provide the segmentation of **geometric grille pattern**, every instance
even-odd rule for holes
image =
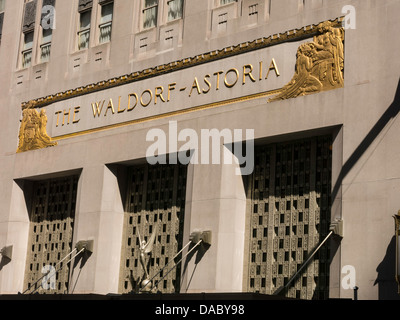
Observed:
[[[32,286],[30,292],[35,292],[43,294],[64,294],[68,292],[69,284],[69,265],[56,264],[72,251],[72,244],[77,190],[78,176],[34,182],[33,191],[32,207],[30,217],[30,228],[24,288],[26,290]],[[43,289],[41,280],[35,284],[35,282],[44,276],[49,270],[42,269],[47,266],[51,266],[57,269],[63,268],[55,275],[55,288]]]
[[[269,145],[256,149],[255,169],[249,183],[248,196],[251,200],[248,207],[249,235],[249,246],[247,288],[248,292],[257,292],[267,294],[271,294],[288,283],[320,243],[329,234],[330,219],[331,165],[332,159],[331,144],[331,137],[321,137],[295,142]],[[328,241],[320,250],[290,285],[286,293],[286,297],[301,299],[327,299],[329,292],[329,264],[330,254]]]
[[[128,176],[128,193],[125,218],[120,278],[120,293],[139,293],[140,285],[144,277],[144,271],[140,261],[140,249],[139,232],[142,239],[148,242],[153,232],[157,232],[152,252],[146,256],[147,269],[149,273],[149,277],[153,278],[165,265],[169,266],[152,280],[153,284],[160,282],[157,287],[158,291],[165,293],[176,293],[180,291],[181,268],[180,263],[172,272],[168,272],[174,265],[173,259],[182,248],[185,210],[187,171],[187,165],[145,165],[130,168]]]

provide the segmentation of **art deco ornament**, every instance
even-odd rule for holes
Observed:
[[[295,75],[287,85],[283,87],[278,95],[270,99],[269,102],[279,101],[315,93],[344,87],[344,29],[333,27],[332,22],[328,21],[318,25],[318,35],[314,37],[314,41],[303,44],[298,48],[297,55]]]
[[[57,145],[57,142],[52,141],[52,139],[48,136],[46,127],[47,125],[47,118],[46,111],[43,109],[39,112],[31,106],[33,104],[28,103],[26,107],[23,111],[23,117],[21,123],[19,134],[19,144],[17,152],[18,153],[50,147]]]
[[[141,283],[141,292],[152,292],[153,287],[150,278],[146,263],[146,255],[151,253],[152,252],[156,236],[156,229],[153,233],[148,241],[142,240],[142,239],[139,232],[138,233],[140,245],[140,260],[142,267],[144,271],[144,279]]]

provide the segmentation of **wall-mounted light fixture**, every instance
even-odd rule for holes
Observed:
[[[199,243],[201,241],[202,244],[211,246],[212,238],[212,232],[210,231],[195,231],[190,234],[190,238],[189,240],[195,245]]]
[[[329,230],[333,232],[333,234],[340,238],[343,238],[343,220],[335,220],[335,221],[331,223],[330,228]]]
[[[286,290],[308,264],[314,256],[322,247],[328,240],[331,236],[335,235],[340,241],[343,237],[343,220],[339,219],[338,219],[331,223],[329,230],[329,234],[326,237],[314,251],[309,257],[301,266],[297,271],[295,275],[289,280],[285,286],[282,286],[275,291],[274,295],[278,295]]]
[[[83,252],[86,252],[93,253],[94,247],[94,240],[87,240],[83,241],[80,241],[76,243],[75,247],[78,252],[81,252],[83,249]]]
[[[163,277],[154,284],[153,285],[153,280],[166,269],[169,264],[169,262],[156,274],[150,279],[145,279],[139,292],[142,293],[154,293],[158,286],[168,275],[172,271],[180,264],[181,264],[183,260],[198,248],[199,246],[204,245],[208,247],[211,246],[212,240],[212,231],[206,230],[208,231],[195,230],[190,234],[189,241],[177,254],[177,255],[169,261],[175,261],[176,258],[184,252],[184,250],[191,246],[191,249],[177,262],[170,268],[170,270],[165,273]]]

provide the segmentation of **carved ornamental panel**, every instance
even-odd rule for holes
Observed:
[[[180,289],[180,281],[181,267],[180,263],[173,271],[169,272],[174,265],[174,257],[182,249],[186,191],[187,166],[179,165],[159,165],[155,166],[146,165],[131,168],[128,180],[128,194],[126,208],[122,255],[121,260],[120,293],[139,293],[141,289],[141,284],[147,277],[146,272],[156,287],[155,291],[159,291],[163,293],[178,293]],[[142,241],[149,242],[151,238],[155,239],[152,249],[145,261],[145,272],[141,263],[140,250]],[[158,274],[166,265],[167,267],[164,271]]]
[[[295,142],[271,145],[258,148],[256,152],[256,167],[248,188],[248,239],[249,243],[246,263],[248,268],[247,281],[247,291],[268,294],[273,294],[280,288],[286,285],[329,232],[330,220],[331,161],[331,137],[322,137]],[[327,242],[293,282],[288,287],[286,293],[287,297],[306,299],[323,299],[328,298],[329,280],[329,261],[330,257],[329,244]]]
[[[30,219],[30,229],[25,278],[24,289],[32,288],[28,293],[35,292],[45,294],[67,294],[70,286],[69,271],[71,266],[58,263],[72,251],[72,246],[77,190],[78,176],[35,182],[33,186],[33,195]],[[47,282],[45,286],[42,285],[42,281],[36,282],[51,270],[50,267],[60,271],[56,273],[55,277]]]

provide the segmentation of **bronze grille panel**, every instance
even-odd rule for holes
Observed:
[[[249,244],[247,290],[251,292],[258,292],[266,294],[272,294],[281,287],[285,286],[329,232],[330,218],[331,164],[332,160],[331,151],[331,137],[320,137],[296,142],[271,145],[260,147],[256,150],[256,164],[254,173],[251,177],[248,190],[248,198],[250,202],[248,208],[249,230]],[[286,295],[291,298],[308,299],[328,299],[329,285],[329,242],[321,248],[319,252],[297,278],[291,283]]]
[[[73,232],[76,202],[78,176],[35,182],[33,188],[33,193],[32,206],[30,218],[30,230],[24,286],[25,290],[31,288],[30,292],[34,291],[39,293],[48,294],[64,294],[68,292],[69,284],[69,265],[58,265],[56,269],[63,268],[55,275],[55,289],[44,289],[41,285],[41,281],[34,285],[36,281],[43,277],[46,272],[42,273],[43,267],[49,266],[56,267],[56,264],[72,251]]]
[[[147,242],[155,230],[157,232],[152,253],[146,256],[150,278],[157,274],[168,263],[167,269],[154,279],[153,283],[160,281],[174,264],[171,260],[182,249],[185,206],[187,171],[187,166],[179,165],[160,165],[154,166],[146,165],[131,168],[128,175],[129,179],[122,254],[120,285],[120,292],[125,293],[139,292],[140,284],[143,279],[144,272],[140,262],[140,246],[138,232]],[[176,269],[169,273],[158,285],[158,291],[165,293],[176,293],[180,291],[180,280],[181,268],[179,264]]]

